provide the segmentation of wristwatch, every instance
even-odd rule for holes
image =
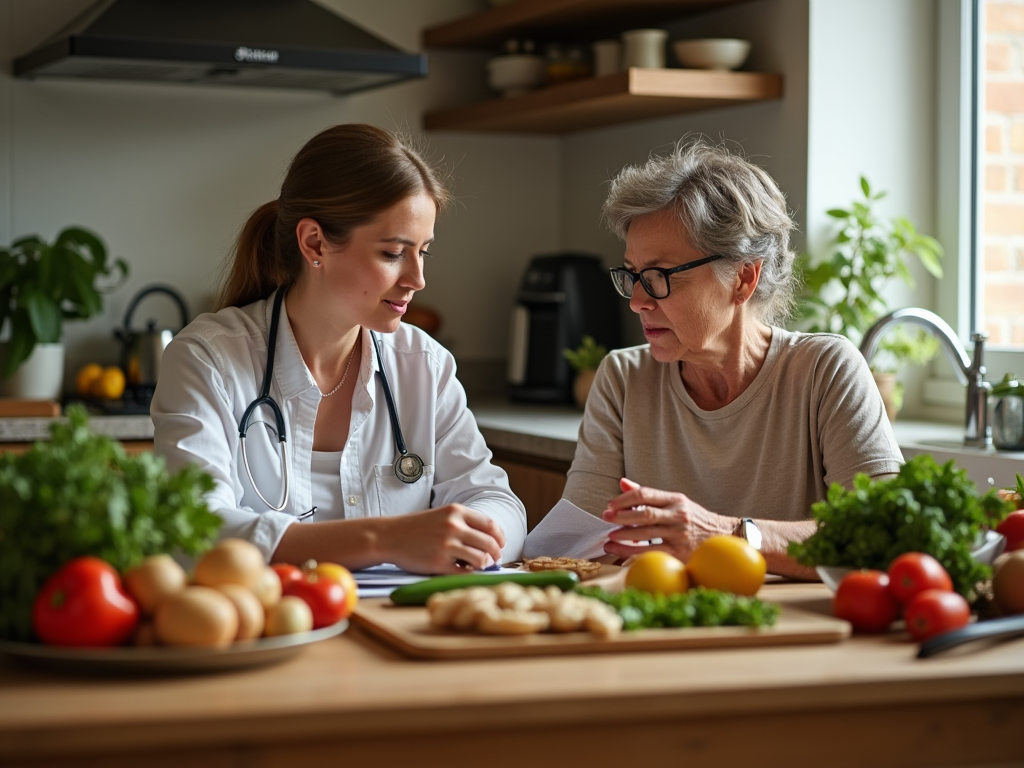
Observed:
[[[739,523],[733,534],[745,540],[755,549],[760,551],[762,544],[762,535],[759,528],[753,520],[749,518],[741,518]]]

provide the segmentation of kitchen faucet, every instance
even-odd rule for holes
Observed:
[[[866,332],[861,343],[860,349],[866,360],[870,362],[885,331],[893,325],[904,322],[921,326],[930,331],[940,342],[960,383],[967,386],[965,430],[964,444],[969,447],[992,448],[992,436],[988,418],[987,399],[993,385],[984,380],[986,370],[983,364],[984,343],[988,336],[988,332],[976,332],[970,336],[975,345],[973,363],[960,343],[953,329],[937,315],[925,309],[910,307],[895,310],[877,320]]]

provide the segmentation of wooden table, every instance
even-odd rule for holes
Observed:
[[[889,766],[1005,763],[1024,759],[1024,639],[925,660],[915,660],[916,646],[898,633],[825,645],[439,662],[406,660],[354,627],[341,637],[312,645],[295,658],[273,666],[213,675],[114,679],[71,678],[0,661],[0,766],[15,766],[286,767],[329,765],[356,766],[573,766],[652,765],[695,766]],[[761,596],[827,612],[829,592],[821,585],[768,585]]]

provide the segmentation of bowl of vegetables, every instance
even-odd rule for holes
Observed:
[[[906,552],[924,552],[937,559],[949,573],[956,591],[969,599],[974,599],[976,586],[990,577],[992,563],[1005,546],[1005,538],[990,529],[1009,513],[1011,505],[991,490],[982,495],[963,469],[956,469],[953,460],[940,465],[930,455],[920,454],[905,463],[896,477],[878,481],[866,475],[858,475],[851,490],[834,483],[824,499],[811,507],[818,528],[806,541],[789,543],[789,554],[800,564],[815,568],[824,582],[834,589],[845,573],[855,569],[885,570],[897,556]]]
[[[977,563],[991,566],[997,557],[1004,551],[1006,544],[1005,537],[993,530],[985,530],[977,539],[974,547],[971,551],[971,555]],[[815,569],[824,584],[834,592],[837,588],[843,577],[855,569],[851,567],[837,566],[816,566]]]

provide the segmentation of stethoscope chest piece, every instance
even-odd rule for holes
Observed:
[[[422,460],[418,455],[410,453],[404,453],[397,458],[394,464],[394,471],[399,480],[408,484],[414,483],[422,477],[424,472],[424,464]]]

